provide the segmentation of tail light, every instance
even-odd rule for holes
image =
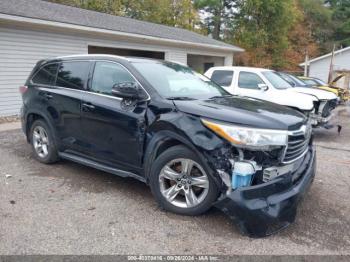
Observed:
[[[28,87],[26,86],[20,86],[19,88],[19,92],[22,94],[24,94],[28,89]]]

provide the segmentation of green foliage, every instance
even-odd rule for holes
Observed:
[[[205,17],[203,20],[202,26],[207,30],[208,34],[211,34],[214,39],[218,39],[222,38],[223,33],[224,29],[228,28],[231,22],[234,17],[234,12],[236,5],[235,1],[229,0],[194,0],[194,6],[201,12],[202,12]]]
[[[334,37],[337,42],[342,46],[350,46],[350,0],[328,0],[330,1],[325,1],[330,5],[332,12],[333,10],[332,18],[335,28]]]
[[[235,60],[245,65],[268,67],[280,69],[296,69],[307,53],[312,57],[322,53],[330,52],[335,41],[343,46],[350,46],[350,0],[207,0],[47,0],[50,1],[122,16],[198,31],[229,43],[238,45],[246,49],[245,53]]]
[[[332,13],[330,9],[325,7],[324,1],[320,0],[298,0],[300,6],[303,12],[304,18],[304,22],[305,26],[313,40],[318,44],[321,52],[326,52],[333,47],[333,43],[331,40],[334,30],[334,26],[331,19]]]
[[[286,62],[283,58],[284,51],[288,48],[288,33],[296,19],[296,12],[293,4],[293,0],[276,1],[274,0],[241,0],[236,1],[238,10],[235,23],[232,32],[232,39],[237,43],[251,52],[249,62],[255,65],[268,66],[275,68],[282,68]],[[259,49],[259,53],[255,51]]]
[[[197,22],[197,13],[192,4],[191,0],[153,0],[131,1],[124,0],[125,14],[130,17],[142,20],[147,21],[178,27],[189,29],[194,29],[194,27]]]
[[[193,29],[198,22],[198,18],[196,10],[194,8],[191,0],[49,0],[52,2],[66,4],[86,9],[117,15],[125,16],[141,20],[178,27],[189,29]]]

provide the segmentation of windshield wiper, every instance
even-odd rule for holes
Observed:
[[[230,94],[226,94],[228,95],[215,96],[208,98],[210,99],[214,99],[227,97],[231,97],[234,95]]]
[[[194,98],[183,96],[174,96],[172,97],[168,97],[165,99],[172,100],[197,100]]]

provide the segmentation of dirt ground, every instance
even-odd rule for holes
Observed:
[[[125,179],[67,161],[62,161],[53,165],[42,165],[33,159],[29,146],[20,130],[0,131],[0,255],[19,254],[201,254],[221,255],[230,254],[350,254],[350,107],[343,107],[338,110],[338,120],[343,126],[343,131],[339,136],[336,129],[328,130],[322,129],[314,131],[317,148],[317,173],[314,183],[300,206],[296,222],[287,229],[273,236],[262,239],[252,239],[240,235],[237,227],[220,211],[213,209],[204,215],[197,217],[186,217],[165,212],[159,209],[147,186],[133,179]]]

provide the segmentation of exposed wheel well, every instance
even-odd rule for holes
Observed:
[[[27,116],[26,128],[26,132],[27,140],[29,143],[30,139],[29,133],[33,123],[37,120],[41,119],[42,120],[46,122],[44,118],[40,115],[35,113],[32,113]]]
[[[159,156],[160,155],[165,151],[170,148],[177,145],[181,145],[184,144],[179,141],[175,139],[170,139],[166,141],[159,146],[155,155],[155,158],[156,160]]]

